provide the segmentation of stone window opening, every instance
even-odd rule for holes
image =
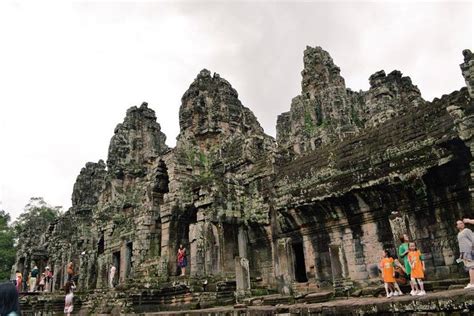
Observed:
[[[164,194],[169,192],[169,182],[168,169],[164,161],[160,159],[156,172],[155,180],[155,184],[153,190],[154,192]]]

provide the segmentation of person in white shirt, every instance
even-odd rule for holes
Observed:
[[[114,288],[114,284],[113,284],[116,271],[116,267],[112,264],[110,268],[109,275],[109,284],[110,288]]]
[[[470,229],[465,227],[465,223],[474,224],[474,220],[468,219],[460,220],[456,221],[456,226],[459,231],[457,236],[458,240],[460,254],[460,258],[464,263],[466,271],[469,271],[470,281],[468,285],[464,288],[474,288],[474,265],[469,264],[474,261],[473,243],[474,245],[474,233]]]

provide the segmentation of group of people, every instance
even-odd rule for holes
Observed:
[[[410,294],[413,296],[419,296],[426,295],[423,282],[425,269],[424,258],[414,242],[410,242],[408,235],[405,234],[400,237],[401,244],[398,250],[399,257],[403,260],[403,265],[398,259],[394,259],[388,250],[384,250],[380,264],[380,268],[382,273],[387,298],[388,297],[403,295],[403,293],[400,288],[398,282],[404,282],[407,278],[409,281],[411,286],[411,290]]]
[[[15,281],[17,292],[27,291],[28,292],[41,292],[45,291],[46,292],[51,291],[52,279],[53,275],[51,270],[49,266],[46,266],[44,271],[40,276],[38,266],[37,268],[36,264],[29,274],[27,279],[25,281],[21,272],[17,270],[15,274]]]
[[[398,255],[402,263],[391,255],[389,250],[384,250],[382,256],[379,266],[382,272],[382,276],[387,297],[403,295],[398,283],[403,283],[405,279],[408,279],[411,287],[410,295],[415,296],[421,296],[426,295],[423,281],[425,277],[425,266],[424,257],[414,242],[410,242],[408,234],[403,234],[400,238],[401,244],[398,249]],[[474,234],[470,229],[466,228],[465,223],[474,224],[474,219],[466,219],[456,221],[456,226],[459,232],[457,236],[459,248],[460,256],[456,261],[459,263],[463,263],[465,270],[469,272],[470,281],[465,288],[467,289],[474,288]],[[402,278],[401,274],[406,277]]]

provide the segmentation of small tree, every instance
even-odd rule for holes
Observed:
[[[9,225],[10,219],[10,215],[5,211],[0,209],[0,282],[4,280],[8,280],[10,276],[11,268],[15,261],[15,255],[16,251],[14,245],[14,239],[15,237],[13,228]]]
[[[24,211],[18,218],[14,225],[17,237],[21,238],[25,234],[30,234],[30,236],[36,236],[45,230],[48,226],[52,222],[60,216],[62,207],[58,206],[54,207],[45,202],[42,197],[32,197],[27,205],[25,206]]]

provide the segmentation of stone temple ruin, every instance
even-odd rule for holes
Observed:
[[[175,148],[168,147],[154,111],[145,104],[129,109],[123,122],[117,125],[110,143],[107,162],[87,163],[78,176],[72,192],[72,206],[38,238],[20,240],[15,268],[27,274],[35,262],[42,270],[47,264],[54,270],[54,289],[59,292],[66,277],[65,266],[70,261],[75,262],[83,308],[98,312],[114,309],[133,311],[172,309],[173,305],[192,308],[232,303],[239,298],[272,293],[289,294],[328,290],[338,294],[379,283],[378,264],[382,248],[398,248],[400,233],[407,233],[425,254],[427,274],[431,280],[466,276],[455,260],[458,254],[455,220],[464,216],[474,217],[474,105],[474,59],[470,50],[465,50],[461,68],[467,87],[429,102],[423,99],[417,87],[399,71],[379,71],[370,76],[370,90],[357,92],[348,89],[330,55],[319,47],[305,49],[301,94],[292,99],[290,111],[278,115],[276,140],[265,134],[253,113],[241,103],[231,84],[217,74],[202,70],[183,96],[179,113],[180,131]],[[179,244],[186,246],[189,264],[186,278],[176,278],[176,254]],[[112,262],[117,268],[118,284],[115,290],[108,290],[108,270]],[[98,302],[92,297],[113,298]]]

